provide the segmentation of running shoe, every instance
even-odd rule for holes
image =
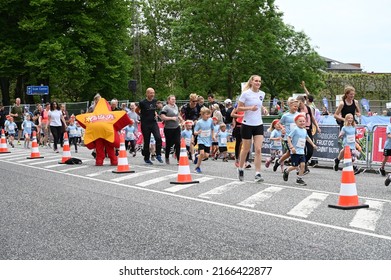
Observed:
[[[170,163],[169,158],[165,158],[165,162],[168,166]]]
[[[354,175],[356,175],[362,173],[363,170],[360,168],[356,166],[353,166],[354,171]]]
[[[378,172],[379,170],[379,172],[382,176],[386,176],[386,173],[384,168],[379,168]]]
[[[270,162],[268,159],[265,163],[265,167],[268,168],[269,168],[270,164]]]
[[[148,165],[153,165],[152,161],[148,159],[143,161]]]
[[[276,172],[277,169],[280,164],[278,160],[276,160],[273,167],[273,171]]]
[[[261,175],[260,173],[256,174],[255,177],[254,182],[259,183],[264,181],[264,179]]]
[[[248,162],[245,163],[245,168],[247,169],[251,168],[251,164]]]
[[[159,163],[163,163],[163,161],[161,155],[157,155],[156,158]]]
[[[244,170],[240,169],[236,169],[238,170],[238,179],[241,181],[245,180],[244,179]]]
[[[390,175],[386,178],[385,182],[385,186],[389,186],[390,182],[391,182]]]
[[[203,172],[201,170],[200,167],[196,167],[195,170],[195,172],[199,174]]]
[[[289,173],[286,168],[283,172],[283,179],[284,181],[288,181]]]
[[[198,154],[195,154],[195,157],[193,163],[196,165],[198,162]]]
[[[296,184],[300,185],[305,186],[307,185],[302,178],[298,178],[296,181]]]

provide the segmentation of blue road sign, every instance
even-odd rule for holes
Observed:
[[[27,95],[48,95],[49,93],[49,86],[27,86]]]

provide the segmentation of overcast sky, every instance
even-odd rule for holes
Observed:
[[[364,71],[369,72],[384,72],[391,73],[391,0],[275,0],[275,4],[284,15],[284,23],[294,26],[296,31],[303,31],[310,39],[311,44],[321,56],[327,57],[345,63],[360,63]]]

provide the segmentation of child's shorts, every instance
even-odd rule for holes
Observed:
[[[391,156],[391,149],[384,149],[383,154],[383,156]]]
[[[222,153],[227,151],[227,147],[219,147],[219,152]]]
[[[205,153],[210,153],[210,147],[208,147],[203,144],[198,144],[198,149],[199,151],[204,150]]]
[[[218,142],[212,142],[212,146],[218,146]]]
[[[306,159],[305,155],[297,154],[292,154],[290,155],[291,159],[292,166],[299,166],[300,164],[300,163],[304,162],[305,164],[306,160]]]

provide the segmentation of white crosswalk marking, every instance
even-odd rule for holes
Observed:
[[[320,193],[313,193],[307,197],[303,200],[286,214],[290,215],[306,218],[325,200],[328,196],[328,194]]]
[[[161,182],[172,178],[177,177],[177,174],[171,174],[169,175],[163,176],[143,182],[135,185],[139,186],[144,187],[151,185],[156,184]]]
[[[354,227],[368,230],[373,231],[375,231],[377,222],[381,216],[383,208],[384,202],[377,201],[371,200],[366,200],[365,204],[369,204],[369,208],[365,208],[359,209],[350,224],[351,227]]]
[[[111,181],[118,182],[120,182],[128,179],[132,179],[138,177],[147,175],[159,172],[159,170],[148,170],[146,171],[134,173],[117,178],[113,179],[111,179]]]
[[[52,162],[56,162],[60,161],[60,160],[57,155],[56,158],[48,160],[45,160],[33,161],[30,163],[28,164],[31,165],[36,165]]]
[[[264,190],[257,193],[243,201],[239,203],[238,204],[238,205],[248,207],[253,208],[258,204],[269,199],[276,193],[282,190],[284,188],[276,187],[272,186],[265,189]]]
[[[87,165],[79,165],[76,167],[69,168],[67,169],[61,170],[61,172],[66,172],[76,170],[86,168],[90,166]]]
[[[24,158],[25,160],[28,155],[24,154],[15,154],[17,155],[13,154],[14,155],[7,154],[10,156],[1,156],[0,159],[13,160],[22,159]]]
[[[199,195],[199,197],[207,199],[209,199],[213,196],[216,195],[220,195],[229,191],[234,188],[235,188],[240,185],[243,185],[244,183],[245,182],[240,182],[234,181],[236,182],[231,182],[229,183],[213,189],[205,193]]]
[[[112,169],[108,169],[110,170],[102,170],[98,172],[85,175],[88,177],[95,177],[101,175],[105,173],[112,172]]]
[[[26,159],[21,161],[17,161],[17,163],[24,163],[28,162],[32,163],[32,162],[36,163],[36,160],[41,159],[39,160],[43,160],[43,161],[38,161],[40,162],[36,164],[45,163],[44,159],[49,159],[57,157],[56,158],[58,157],[56,156],[46,156],[48,157],[33,159]]]
[[[170,192],[174,193],[184,189],[186,189],[193,186],[200,185],[197,183],[193,183],[195,184],[177,184],[172,187],[168,188],[167,188],[164,190]],[[202,178],[192,179],[200,182],[198,183],[203,183],[212,179],[214,178],[208,177],[200,177]]]

